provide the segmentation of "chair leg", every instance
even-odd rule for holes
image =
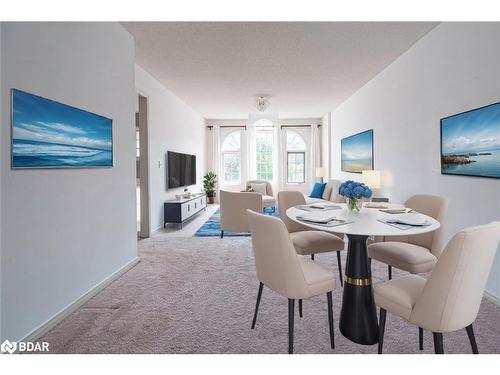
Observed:
[[[443,340],[443,336],[441,332],[433,332],[434,346],[435,350],[435,354],[444,354]]]
[[[341,260],[341,256],[340,251],[337,251],[337,259],[339,272],[340,282],[341,286],[343,286],[342,266]]]
[[[328,315],[329,327],[330,340],[331,348],[335,350],[334,333],[334,320],[333,316],[332,297],[332,292],[330,291],[331,292],[327,292]]]
[[[303,317],[302,302],[304,300],[300,299],[299,300],[299,317],[301,318]]]
[[[379,335],[378,350],[378,354],[382,354],[383,350],[383,343],[385,330],[386,314],[386,310],[382,308],[380,308],[379,319]]]
[[[392,278],[392,266],[388,265],[388,277],[390,281]]]
[[[220,238],[223,238],[224,232],[225,231],[221,230]]]
[[[313,260],[314,262],[315,258],[314,254],[311,254],[311,260]]]
[[[472,349],[473,354],[479,354],[478,349],[476,342],[472,324],[470,324],[470,325],[466,327],[466,329],[468,336]]]
[[[423,330],[420,326],[419,329],[419,350],[423,350],[424,349],[423,346]]]
[[[289,354],[293,354],[293,344],[294,324],[294,304],[295,300],[293,299],[288,299],[288,352]]]
[[[252,323],[251,329],[254,329],[255,327],[258,311],[259,306],[262,294],[263,289],[263,285],[264,286],[262,282],[259,283],[259,288],[257,298],[254,315]]]

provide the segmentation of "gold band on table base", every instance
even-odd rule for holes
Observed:
[[[368,286],[372,284],[372,282],[371,278],[353,278],[346,276],[345,277],[344,281],[349,284],[357,286]]]

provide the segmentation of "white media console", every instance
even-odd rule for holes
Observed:
[[[181,229],[185,221],[190,219],[202,210],[206,210],[207,204],[206,193],[201,193],[199,194],[193,194],[191,198],[170,200],[164,203],[164,229],[167,223],[175,223],[180,224]]]

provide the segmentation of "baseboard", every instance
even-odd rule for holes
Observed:
[[[500,307],[500,298],[486,291],[484,291],[484,297],[491,302]]]
[[[52,317],[24,337],[16,341],[32,342],[35,341],[67,317],[110,284],[139,263],[139,258],[136,257],[122,267],[93,287],[81,296],[57,313]]]

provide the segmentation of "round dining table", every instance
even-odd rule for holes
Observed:
[[[418,213],[430,223],[424,226],[416,226],[405,229],[401,229],[395,226],[379,221],[391,218],[392,214],[382,212],[376,208],[363,207],[360,212],[350,212],[345,203],[338,203],[339,209],[329,211],[336,219],[345,220],[345,223],[331,227],[298,220],[297,216],[309,213],[299,208],[293,206],[286,211],[287,216],[294,221],[312,229],[323,231],[339,235],[345,234],[348,239],[348,246],[344,282],[342,304],[339,323],[340,332],[348,339],[358,344],[369,345],[377,343],[379,339],[379,330],[373,293],[371,269],[367,254],[367,241],[370,236],[404,236],[420,234],[434,231],[440,227],[440,223],[431,217]],[[394,205],[388,207],[404,207]]]

